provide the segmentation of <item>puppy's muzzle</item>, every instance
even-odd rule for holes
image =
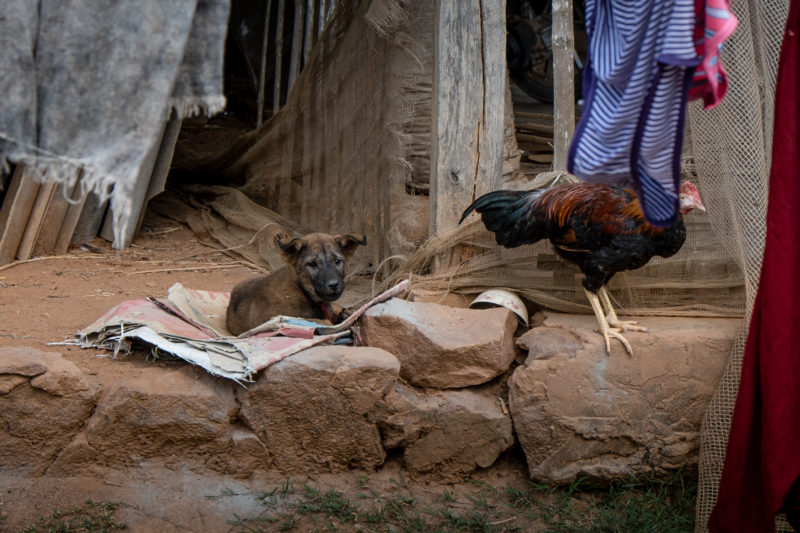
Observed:
[[[324,301],[331,302],[339,298],[344,290],[344,282],[340,279],[334,278],[322,279],[319,283],[315,283],[314,289],[318,297]]]

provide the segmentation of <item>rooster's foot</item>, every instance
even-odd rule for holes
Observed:
[[[611,329],[615,330],[620,333],[625,331],[642,332],[647,332],[649,331],[646,327],[638,326],[638,322],[634,321],[622,321],[613,316],[609,314],[607,321]]]
[[[647,328],[642,326],[638,326],[636,321],[623,321],[619,319],[613,307],[609,296],[604,286],[597,292],[600,299],[607,312],[607,321],[609,326],[621,332],[627,331],[642,332],[648,332]]]
[[[610,327],[609,323],[602,308],[598,295],[587,290],[585,291],[600,326],[599,331],[603,336],[605,343],[606,352],[610,354],[610,338],[613,337],[621,342],[629,355],[633,355],[632,349],[629,343],[621,333],[619,328]],[[614,321],[619,324],[619,320]],[[613,318],[616,318],[615,313]]]

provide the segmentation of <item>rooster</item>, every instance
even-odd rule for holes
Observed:
[[[582,284],[598,322],[605,341],[606,352],[610,352],[610,336],[618,339],[629,354],[634,354],[622,331],[648,331],[632,321],[620,321],[612,305],[605,286],[616,272],[641,268],[654,256],[669,257],[677,253],[686,239],[686,229],[682,216],[694,209],[706,210],[695,187],[691,182],[683,182],[680,191],[680,215],[672,226],[663,228],[651,226],[645,219],[636,193],[631,189],[599,183],[574,183],[529,191],[499,190],[481,196],[464,211],[459,224],[474,210],[481,215],[485,227],[494,233],[498,244],[511,248],[548,238],[560,257],[578,266],[584,275]]]

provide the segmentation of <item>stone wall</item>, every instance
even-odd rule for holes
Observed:
[[[316,346],[267,368],[246,388],[190,366],[146,367],[128,377],[102,386],[59,353],[17,348],[0,348],[0,471],[15,475],[83,475],[108,469],[134,467],[145,462],[171,468],[205,469],[240,477],[272,469],[288,473],[376,469],[392,450],[399,453],[411,478],[453,480],[490,466],[518,440],[526,457],[532,479],[561,483],[584,474],[608,479],[651,468],[667,470],[696,462],[700,421],[723,369],[739,320],[654,318],[644,321],[651,333],[627,333],[636,354],[631,357],[617,344],[606,354],[592,316],[550,315],[544,324],[515,339],[517,317],[505,309],[472,310],[396,299],[369,309],[359,325],[368,347]]]

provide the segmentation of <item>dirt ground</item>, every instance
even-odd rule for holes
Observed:
[[[129,250],[116,251],[100,237],[82,246],[73,246],[65,256],[47,257],[0,267],[0,345],[26,347],[59,352],[104,386],[144,365],[184,365],[182,361],[151,360],[143,350],[115,360],[103,351],[66,346],[47,346],[69,338],[121,301],[149,296],[166,297],[167,289],[177,281],[192,289],[225,290],[257,272],[201,244],[189,230],[178,223],[149,212],[143,226]],[[350,472],[337,476],[293,477],[278,473],[268,479],[236,480],[209,473],[164,471],[156,465],[144,465],[135,471],[113,472],[102,478],[11,478],[0,475],[0,531],[15,531],[33,524],[38,517],[91,499],[123,503],[115,518],[127,524],[129,531],[243,531],[248,529],[229,523],[236,517],[251,517],[263,512],[263,504],[255,495],[287,483],[288,478],[297,487],[307,483],[322,489],[330,487],[356,494],[368,478],[378,492],[396,487],[396,481],[404,478],[397,458],[391,458],[380,472]],[[502,488],[510,484],[525,488],[526,468],[519,455],[511,453],[501,459],[495,467],[475,474],[473,480],[456,485],[437,485],[403,480],[404,490],[412,491],[418,502],[439,499],[445,490],[452,494],[476,494],[480,486],[490,485]],[[529,531],[531,526],[512,520],[508,524]]]

